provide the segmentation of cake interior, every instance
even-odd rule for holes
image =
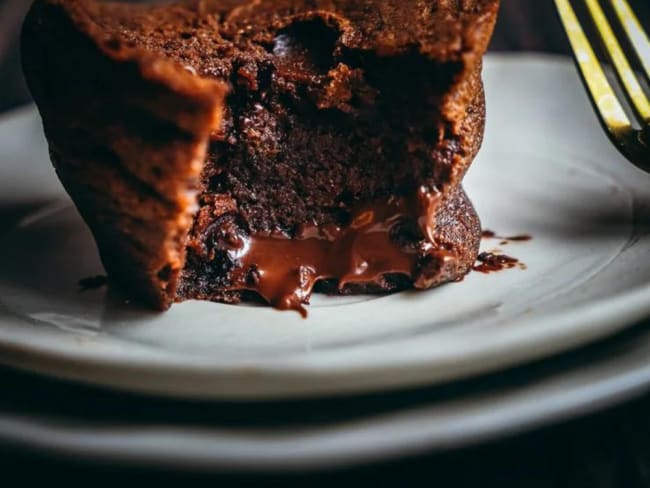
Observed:
[[[453,158],[460,148],[439,113],[440,102],[462,68],[459,63],[440,64],[414,52],[394,55],[348,50],[339,43],[340,31],[319,18],[296,22],[276,33],[273,42],[231,55],[229,65],[191,67],[203,74],[218,71],[231,85],[222,129],[212,134],[208,157],[203,170],[198,212],[187,242],[187,256],[177,295],[178,300],[194,298],[236,302],[242,299],[262,300],[281,308],[301,309],[315,286],[340,293],[361,288],[365,291],[384,291],[414,286],[414,272],[424,257],[446,252],[436,247],[433,231],[435,215],[449,180]]]

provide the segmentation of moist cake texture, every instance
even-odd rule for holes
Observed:
[[[475,262],[480,238],[479,220],[460,184],[480,146],[486,117],[480,66],[494,23],[499,0],[360,1],[312,0],[241,1],[233,0],[199,0],[160,5],[137,5],[89,0],[36,0],[23,30],[23,68],[42,117],[55,169],[93,233],[110,279],[156,308],[165,309],[174,302],[193,298],[229,302],[247,299],[267,302],[279,308],[302,309],[314,289],[331,293],[385,292],[414,287],[423,289],[461,278]]]

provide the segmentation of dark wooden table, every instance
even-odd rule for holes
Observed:
[[[76,476],[83,477],[90,483],[100,481],[118,483],[129,479],[180,484],[195,480],[239,484],[328,484],[343,483],[391,485],[411,485],[416,483],[441,486],[499,486],[644,487],[650,485],[650,394],[600,413],[496,442],[442,454],[427,455],[381,464],[334,472],[285,476],[247,476],[221,475],[215,478],[199,473],[183,473],[130,469],[118,466],[66,462],[36,453],[0,446],[1,479],[12,479],[13,475],[19,475],[23,480]],[[519,50],[542,51],[564,54],[568,52],[565,37],[557,21],[552,0],[503,0],[503,10],[492,46],[492,50]],[[0,111],[28,102],[29,98],[20,74],[16,36],[28,0],[0,0]],[[33,377],[0,368],[0,395],[9,392],[19,384],[24,391],[32,389],[56,395],[58,387]],[[646,26],[650,26],[650,0],[632,1]]]

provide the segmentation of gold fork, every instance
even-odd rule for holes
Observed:
[[[639,76],[632,68],[630,63],[631,53],[626,53],[618,39],[599,0],[583,0],[611,61],[615,69],[620,86],[633,110],[629,117],[607,78],[603,68],[575,12],[570,0],[555,0],[556,6],[570,42],[575,59],[592,102],[602,124],[613,143],[626,158],[641,169],[650,172],[650,102],[640,82]],[[607,0],[620,26],[625,33],[634,53],[642,68],[643,75],[650,84],[650,42],[632,8],[626,0]]]

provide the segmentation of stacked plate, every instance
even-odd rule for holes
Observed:
[[[0,215],[4,222],[0,230],[0,363],[76,382],[58,382],[5,371],[0,380],[16,386],[0,402],[0,441],[73,455],[135,462],[230,468],[289,469],[359,462],[460,445],[538,425],[617,401],[650,386],[650,331],[638,324],[650,315],[650,176],[636,170],[616,153],[598,127],[572,65],[562,58],[492,55],[485,63],[488,121],[484,147],[467,178],[466,187],[491,235],[483,239],[483,249],[516,257],[518,265],[496,273],[473,272],[464,281],[426,292],[377,297],[315,297],[307,321],[295,314],[259,307],[183,302],[164,315],[143,311],[101,287],[80,292],[79,280],[103,274],[92,239],[62,190],[50,167],[37,113],[29,107],[0,120]]]

